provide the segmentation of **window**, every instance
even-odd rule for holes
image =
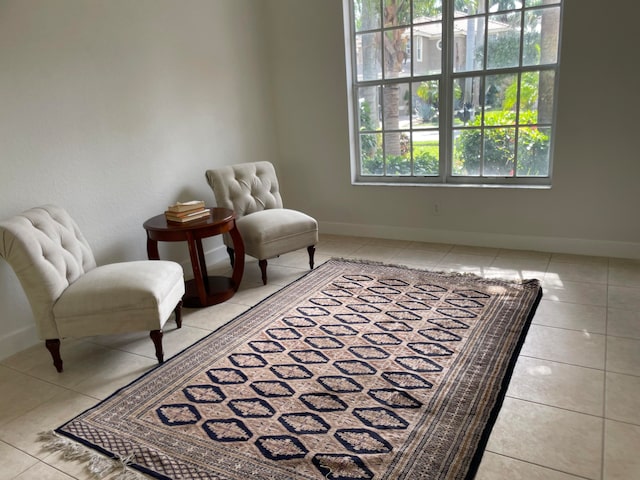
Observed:
[[[344,0],[346,29],[348,35],[351,135],[354,178],[355,183],[551,185],[554,120],[559,62],[559,45],[563,0]]]

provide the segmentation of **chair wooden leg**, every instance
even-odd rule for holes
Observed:
[[[164,357],[162,344],[162,340],[163,334],[162,330],[154,330],[150,332],[150,336],[154,344],[156,356],[160,364],[164,362]]]
[[[266,285],[267,283],[267,263],[268,263],[266,259],[262,259],[264,260],[259,260],[259,266],[261,270],[263,284]]]
[[[233,248],[229,247],[227,247],[227,252],[229,256],[230,260],[231,267],[233,268],[235,263],[235,253]]]
[[[183,304],[183,300],[179,301],[174,310],[176,324],[178,329],[180,329],[182,325],[182,318],[181,313],[182,315],[181,309]]]
[[[309,256],[309,261],[310,269],[313,269],[314,267],[314,262],[315,246],[313,245],[308,247],[307,248]]]
[[[63,372],[63,362],[60,355],[60,339],[48,339],[44,341],[46,347],[49,351],[51,355],[53,360],[53,364],[58,372]]]

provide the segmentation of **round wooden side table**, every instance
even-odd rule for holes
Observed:
[[[224,302],[233,296],[238,289],[242,278],[244,267],[244,245],[235,221],[235,213],[230,209],[213,207],[208,217],[183,223],[176,223],[167,220],[164,214],[153,217],[144,222],[143,226],[147,234],[147,250],[148,258],[152,260],[159,260],[158,241],[172,242],[187,241],[194,278],[185,282],[185,294],[183,298],[183,303],[185,307],[195,308],[208,306]],[[228,232],[232,240],[235,256],[232,277],[208,276],[202,243],[202,239]]]

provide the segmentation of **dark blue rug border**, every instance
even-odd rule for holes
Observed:
[[[521,332],[520,337],[515,347],[502,381],[498,397],[489,417],[466,476],[464,480],[472,480],[475,476],[482,460],[483,455],[491,433],[503,404],[510,381],[521,350],[527,335],[535,313],[543,296],[542,287],[539,287],[538,294],[531,307]]]

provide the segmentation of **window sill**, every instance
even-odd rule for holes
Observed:
[[[425,187],[448,188],[467,188],[490,189],[524,189],[549,190],[553,187],[551,185],[533,184],[488,184],[462,183],[458,184],[454,183],[427,183],[393,182],[379,182],[353,181],[350,183],[354,186],[369,186],[392,187]]]

